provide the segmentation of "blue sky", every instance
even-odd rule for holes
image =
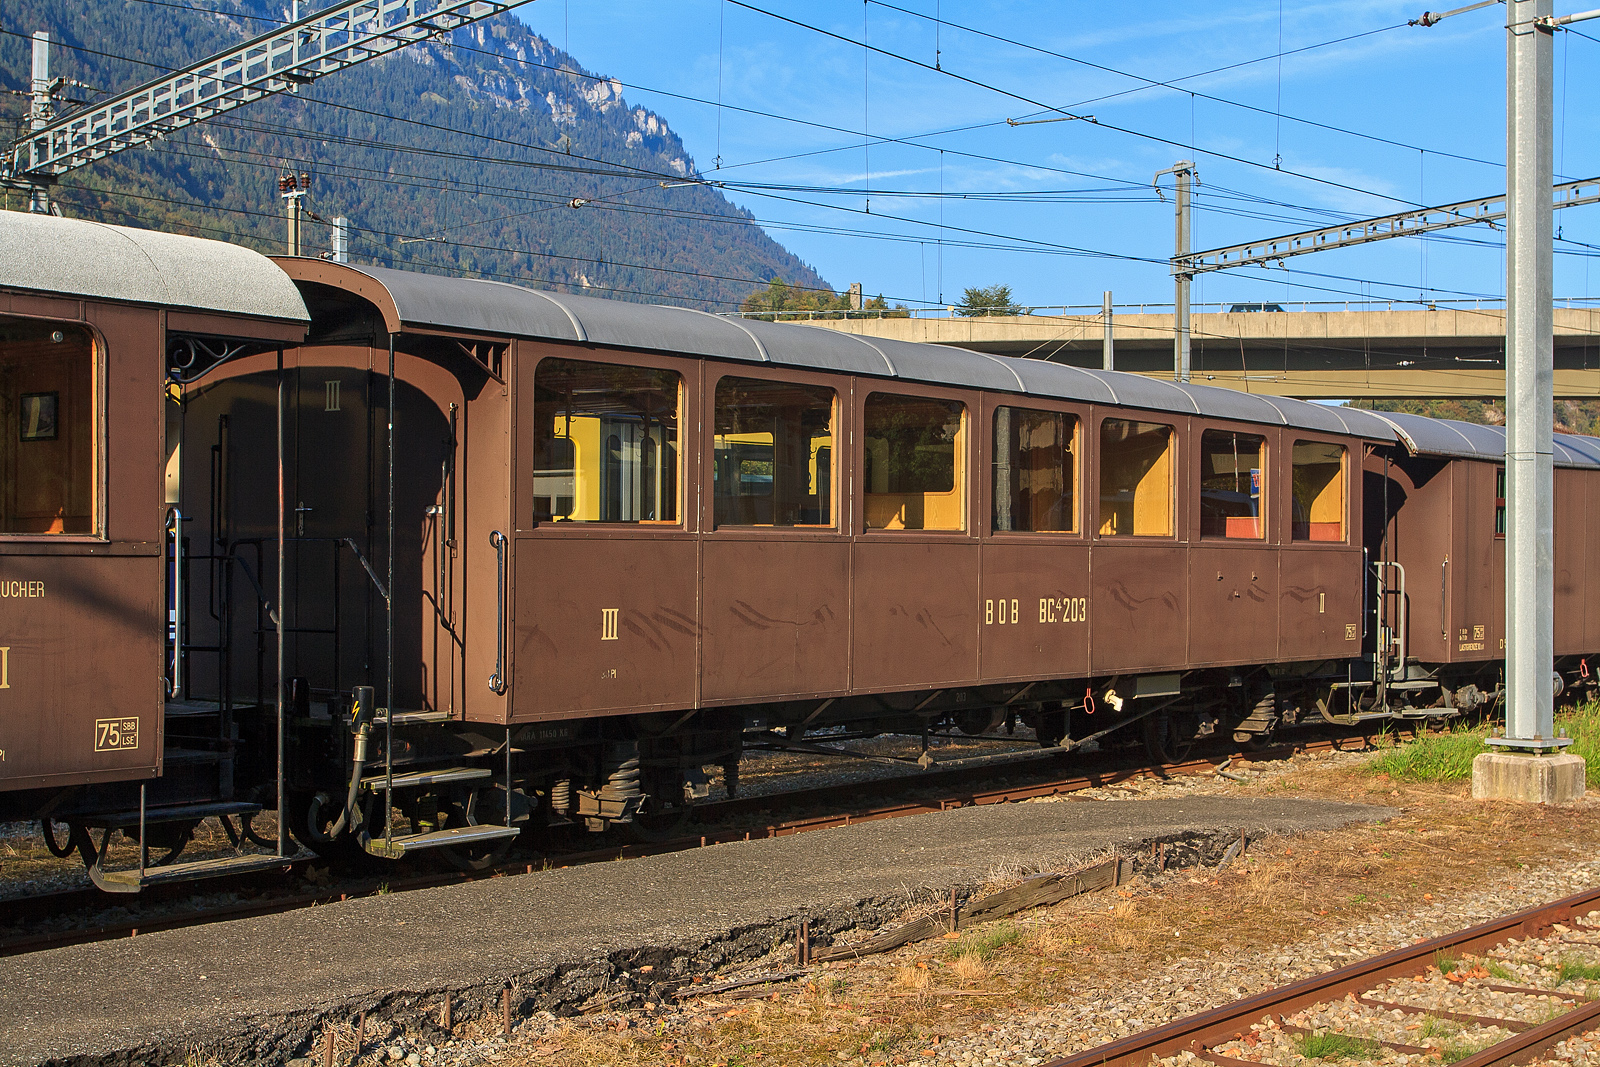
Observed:
[[[625,96],[666,116],[708,178],[769,186],[728,192],[838,288],[859,280],[869,293],[912,304],[958,301],[963,287],[1006,282],[1024,305],[1096,305],[1107,288],[1120,304],[1171,301],[1172,209],[1149,189],[1153,173],[1188,157],[1199,167],[1194,247],[1206,248],[1362,217],[1500,192],[1504,190],[1504,7],[1490,7],[1425,28],[1404,26],[1423,5],[1360,0],[1108,4],[942,0],[838,2],[683,0],[679,3],[538,1],[519,10],[529,25],[593,70],[633,85]],[[1504,290],[1501,232],[1474,226],[1428,240],[1404,239],[1290,259],[1287,267],[1204,276],[1195,284],[1195,301],[1497,298]],[[1574,179],[1600,174],[1594,94],[1600,82],[1600,19],[1554,39],[1556,172]],[[1583,297],[1600,287],[1588,244],[1600,246],[1600,205],[1557,211],[1556,295]],[[1098,119],[1010,127],[1005,120],[1039,116],[1042,104]],[[647,90],[661,90],[710,101],[698,104]]]

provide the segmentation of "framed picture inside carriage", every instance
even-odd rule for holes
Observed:
[[[56,440],[58,436],[58,418],[59,392],[23,393],[20,398],[19,440],[23,442]]]

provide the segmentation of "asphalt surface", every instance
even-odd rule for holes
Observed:
[[[634,947],[693,946],[740,928],[874,898],[904,898],[917,890],[973,886],[1003,863],[1020,861],[1047,868],[1067,857],[1188,832],[1292,833],[1390,817],[1392,809],[1334,802],[1204,796],[1180,800],[1044,803],[999,805],[860,824],[844,828],[349,901],[313,909],[31,954],[0,963],[0,1066],[29,1067],[54,1057],[107,1054],[159,1043],[205,1043],[290,1015],[334,1009],[378,992],[460,989],[548,972],[555,967]]]

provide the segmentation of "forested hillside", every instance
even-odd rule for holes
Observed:
[[[1431,417],[1494,425],[1505,425],[1504,401],[1467,399],[1431,400],[1404,400],[1356,401],[1351,406],[1372,410],[1414,413]],[[1558,399],[1554,403],[1554,426],[1557,432],[1595,436],[1600,434],[1600,402]]]
[[[263,100],[67,175],[54,195],[66,215],[234,240],[264,251],[282,252],[285,229],[277,181],[284,170],[307,171],[313,178],[306,206],[324,219],[346,215],[355,227],[351,252],[357,262],[485,276],[582,293],[727,310],[775,277],[802,288],[824,287],[823,280],[712,187],[672,182],[696,174],[695,164],[661,116],[624,101],[621,85],[591,73],[507,13],[455,33],[442,42],[422,44],[321,79],[295,95]],[[26,113],[32,32],[47,29],[56,39],[52,73],[94,88],[67,87],[65,95],[92,102],[271,29],[288,17],[287,3],[262,0],[7,0],[0,17],[0,109],[0,132],[14,135]],[[314,222],[308,229],[309,255],[329,248],[329,227]],[[6,207],[23,208],[22,196],[11,193]]]

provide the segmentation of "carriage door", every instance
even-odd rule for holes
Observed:
[[[385,651],[383,599],[364,564],[370,564],[381,577],[385,572],[383,528],[374,521],[384,517],[381,493],[385,482],[376,480],[381,455],[372,447],[384,428],[382,406],[372,403],[375,378],[359,368],[302,364],[293,374],[289,424],[291,445],[286,461],[286,639],[290,675],[309,679],[315,700],[338,704],[353,685],[370,684]]]

